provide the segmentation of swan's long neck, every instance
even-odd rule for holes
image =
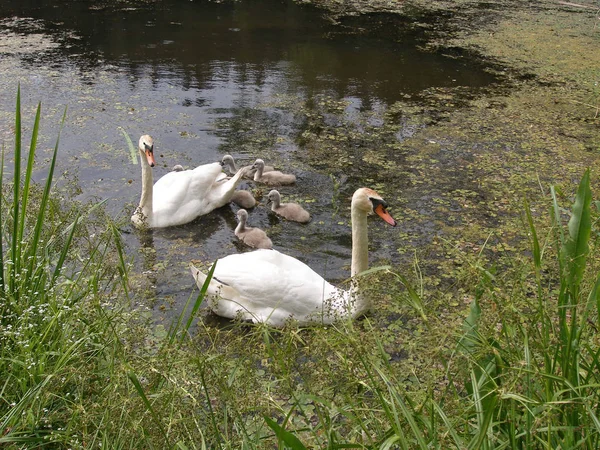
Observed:
[[[351,278],[368,268],[368,243],[367,220],[367,215],[353,206],[351,212],[352,234],[352,250],[351,273]],[[368,311],[371,307],[371,303],[366,297],[358,292],[356,280],[353,279],[350,294],[353,302],[352,309],[352,318],[357,317]]]
[[[367,222],[367,215],[354,207],[351,212],[352,234],[352,251],[351,274],[352,277],[368,268],[368,245]]]
[[[147,223],[150,224],[152,220],[153,202],[153,176],[151,167],[148,165],[145,154],[141,154],[142,180],[142,191],[138,209],[142,214]]]
[[[271,209],[274,211],[278,209],[279,208],[281,204],[281,200],[279,196],[275,195],[274,197],[273,195],[272,205]]]

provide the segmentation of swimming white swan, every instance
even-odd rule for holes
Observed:
[[[248,215],[247,211],[244,208],[237,211],[237,215],[239,222],[234,232],[237,237],[248,246],[261,249],[271,249],[273,245],[272,242],[265,232],[259,228],[246,226]]]
[[[294,184],[296,181],[296,176],[292,174],[286,174],[279,171],[272,170],[274,171],[265,172],[264,169],[265,165],[263,159],[257,159],[251,167],[256,170],[253,180],[257,182],[273,186]]]
[[[300,325],[327,324],[346,317],[356,318],[368,311],[371,306],[370,300],[360,295],[355,288],[345,291],[332,285],[305,264],[294,258],[274,250],[256,250],[252,252],[230,255],[218,260],[213,276],[208,287],[207,296],[209,307],[213,312],[220,316],[267,323],[273,326],[283,326],[290,318]],[[368,257],[367,215],[375,212],[392,226],[396,225],[395,220],[386,212],[386,203],[374,190],[367,188],[360,188],[353,194],[351,210],[352,230],[352,254],[351,275],[353,276],[367,269]],[[198,286],[202,288],[207,276],[191,265],[191,272]]]
[[[152,137],[148,135],[142,135],[139,141],[139,150],[141,154],[142,180],[142,192],[139,205],[131,219],[136,227],[158,228],[185,224],[228,203],[240,182],[245,169],[240,169],[236,175],[227,180],[223,180],[225,174],[221,171],[222,167],[219,162],[203,165],[191,170],[173,171],[166,174],[153,185],[152,168],[155,164],[153,150],[154,146]]]
[[[309,212],[305,210],[302,206],[296,203],[281,203],[281,198],[280,193],[276,190],[271,190],[268,195],[268,201],[272,203],[271,210],[280,216],[288,220],[303,223],[308,223],[311,218]]]

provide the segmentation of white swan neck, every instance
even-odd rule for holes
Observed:
[[[142,180],[142,191],[138,210],[142,213],[147,224],[150,225],[152,220],[153,202],[153,177],[152,170],[147,161],[145,154],[141,154]]]
[[[274,211],[280,207],[281,205],[281,201],[280,196],[274,195],[276,196],[273,196],[272,204],[272,208],[270,208]]]
[[[258,165],[256,171],[254,175],[254,181],[260,181],[263,175],[264,167],[263,165]]]
[[[351,277],[353,278],[359,273],[368,269],[368,242],[367,219],[367,214],[352,205],[351,215],[352,227],[352,250]],[[371,307],[371,301],[365,296],[360,294],[357,284],[357,280],[352,279],[349,295],[351,306],[351,314],[352,318],[356,318],[367,312]]]
[[[368,244],[367,221],[367,215],[356,208],[353,207],[351,213],[352,235],[352,250],[351,277],[352,277],[368,268]]]
[[[239,223],[238,223],[234,232],[237,233],[239,233],[244,231],[247,229],[246,226],[246,218],[242,216],[242,217],[239,218]]]

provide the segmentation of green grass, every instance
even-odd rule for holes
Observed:
[[[32,182],[40,114],[36,114],[28,151],[21,148],[20,94],[16,97],[14,165],[0,173],[0,445],[4,448],[156,448],[201,449],[324,448],[415,449],[599,448],[600,342],[597,337],[599,291],[598,210],[592,199],[589,170],[583,175],[570,210],[562,208],[553,190],[547,202],[552,214],[536,217],[525,202],[521,234],[529,243],[527,252],[511,252],[491,263],[483,259],[484,249],[473,255],[461,254],[460,275],[451,290],[441,293],[432,288],[416,263],[411,271],[387,267],[364,275],[380,307],[364,320],[308,329],[275,329],[262,325],[211,325],[200,310],[204,292],[193,292],[180,316],[166,332],[146,322],[144,313],[131,307],[138,301],[129,257],[120,240],[119,226],[104,215],[102,206],[65,202],[52,180],[59,140],[44,183],[39,186]],[[439,311],[450,293],[467,297],[471,306],[455,308],[458,327]]]

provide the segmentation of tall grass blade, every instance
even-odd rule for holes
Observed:
[[[557,228],[559,232],[559,243],[562,245],[565,241],[564,233],[563,228],[561,225],[560,209],[557,198],[554,186],[551,186],[550,191],[552,200],[554,216],[554,221]]]
[[[21,225],[20,230],[20,234],[18,237],[20,243],[23,239],[23,232],[26,225],[26,217],[30,188],[31,179],[33,171],[33,167],[35,156],[41,112],[41,103],[38,103],[38,105],[33,127],[26,171],[24,184],[22,190],[23,194],[21,200],[21,216],[19,220]]]
[[[568,274],[568,283],[574,291],[571,294],[576,295],[582,279],[589,250],[588,242],[591,231],[591,215],[590,206],[591,202],[590,173],[588,168],[582,178],[576,196],[575,202],[572,209],[572,214],[568,224],[569,235],[562,247],[562,251],[568,264],[569,269]]]
[[[579,185],[568,226],[568,236],[560,249],[560,259],[563,263],[560,276],[559,309],[559,322],[561,359],[560,363],[564,377],[574,386],[579,386],[579,372],[578,368],[579,354],[579,345],[576,338],[580,333],[577,320],[578,304],[580,300],[580,285],[584,274],[589,247],[589,239],[591,232],[591,215],[590,206],[591,202],[590,173],[588,168],[584,174]],[[570,414],[570,425],[576,430],[579,425],[579,418],[573,407]],[[577,395],[572,393],[571,397]]]
[[[212,279],[216,265],[216,261],[215,261],[208,273],[205,281],[195,301],[189,316],[185,325],[184,332],[180,337],[180,343],[182,343],[184,338],[192,323],[194,318],[204,299],[209,285]],[[178,317],[177,320],[171,327],[168,334],[169,339],[168,340],[169,345],[173,343],[180,329],[181,325],[188,310],[192,297],[190,296]]]
[[[144,392],[143,388],[136,375],[132,371],[128,372],[128,377],[133,384],[136,390],[154,421],[158,427],[166,443],[168,444],[169,440],[163,425],[155,411]]]
[[[133,164],[137,164],[137,153],[138,153],[134,145],[126,131],[123,128],[119,127],[120,130],[124,136],[126,140],[130,154],[131,160]]]
[[[474,405],[476,409],[476,414],[477,428],[475,431],[476,434],[469,444],[467,449],[490,449],[490,444],[488,436],[493,416],[495,412],[498,398],[495,393],[491,393],[486,389],[480,389],[487,384],[489,379],[487,371],[490,370],[486,367],[480,371],[480,377],[478,378],[475,370],[471,369],[471,383],[473,394]]]
[[[202,287],[194,305],[186,323],[184,331],[188,331],[199,308],[201,304],[205,297],[208,287],[216,269],[217,261],[215,261],[212,266]]]
[[[18,259],[19,251],[19,241],[18,236],[21,235],[19,228],[20,185],[21,173],[21,118],[20,85],[19,85],[17,93],[15,117],[15,134],[14,153],[13,192],[13,227],[11,247],[11,256],[12,264],[10,269],[9,288],[11,294],[15,294],[15,284],[16,276],[20,263]],[[15,295],[15,301],[18,301],[18,295]]]
[[[0,162],[0,292],[5,294],[5,280],[4,253],[4,241],[3,237],[4,233],[4,223],[2,215],[3,191],[4,164],[5,149],[3,144],[2,148],[2,152]]]
[[[270,428],[274,431],[279,441],[284,443],[286,448],[290,448],[292,450],[308,450],[297,437],[293,434],[282,427],[276,422],[267,416],[263,416],[265,421]]]

